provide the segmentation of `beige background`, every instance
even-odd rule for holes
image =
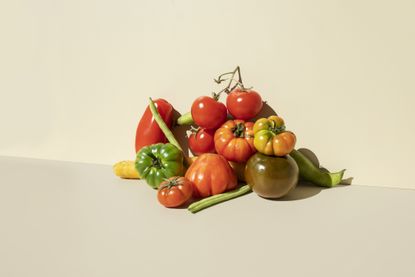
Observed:
[[[262,95],[285,119],[290,129],[296,132],[299,146],[313,149],[327,168],[332,169],[348,168],[348,176],[354,176],[356,184],[415,188],[412,178],[415,134],[414,128],[415,56],[415,1],[154,1],[54,1],[50,0],[28,1],[0,1],[0,127],[0,155],[18,156],[110,164],[121,159],[133,158],[135,128],[150,96],[167,98],[181,113],[187,110],[196,96],[210,93],[215,87],[212,79],[219,73],[241,66],[246,84],[254,86]]]

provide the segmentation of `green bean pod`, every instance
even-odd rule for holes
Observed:
[[[191,112],[188,112],[180,116],[177,120],[177,125],[190,125],[194,124],[194,123]]]
[[[195,213],[200,211],[211,206],[218,204],[243,195],[248,193],[252,191],[249,185],[244,185],[234,190],[215,195],[208,197],[193,203],[188,207],[189,212]]]
[[[183,151],[180,145],[174,136],[174,135],[168,127],[160,115],[151,97],[149,99],[149,106],[153,116],[155,120],[166,137],[170,143],[177,147],[182,153]]]
[[[300,152],[294,149],[289,155],[295,160],[299,168],[299,172],[300,176],[303,180],[308,181],[316,185],[324,187],[332,187],[337,185],[341,183],[345,170],[340,170],[342,171],[332,173],[323,171],[318,167],[313,164],[307,157]]]

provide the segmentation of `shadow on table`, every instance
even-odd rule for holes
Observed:
[[[295,189],[291,190],[287,195],[281,198],[277,199],[268,199],[266,200],[277,201],[292,201],[306,199],[314,196],[318,194],[323,190],[332,189],[338,189],[343,187],[348,186],[348,184],[344,184],[343,182],[337,186],[330,188],[323,187],[317,186],[311,183],[304,181],[300,180],[298,184]]]
[[[299,182],[295,189],[291,190],[287,195],[280,199],[276,199],[276,200],[281,201],[290,201],[306,199],[314,196],[321,192],[321,191],[326,188],[316,186],[307,182],[301,181],[299,181]]]

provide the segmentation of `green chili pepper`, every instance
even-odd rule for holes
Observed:
[[[297,150],[292,150],[289,155],[295,160],[299,168],[299,172],[300,176],[303,180],[308,181],[316,185],[324,187],[332,187],[337,185],[341,183],[345,170],[342,170],[338,172],[332,173],[323,171],[312,163],[307,157]]]
[[[160,143],[144,147],[137,153],[136,162],[135,166],[141,177],[152,187],[156,189],[166,179],[175,176],[183,176],[184,172],[183,159],[182,151],[178,149],[175,145],[168,143],[165,144]]]

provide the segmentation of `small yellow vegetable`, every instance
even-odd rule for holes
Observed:
[[[113,165],[113,170],[116,176],[119,176],[120,178],[129,179],[139,179],[141,178],[135,166],[135,161],[121,161]]]

